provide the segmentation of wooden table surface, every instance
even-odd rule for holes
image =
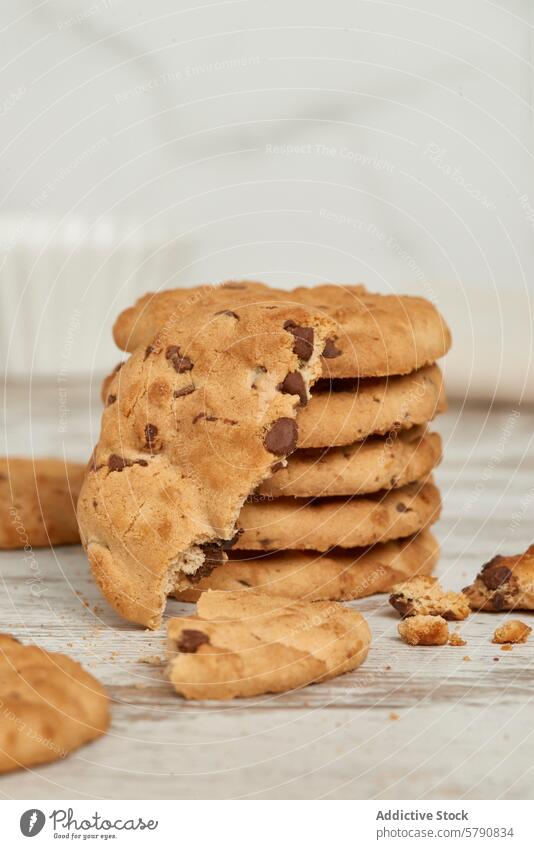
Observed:
[[[505,653],[490,642],[494,628],[504,617],[496,614],[475,614],[461,628],[466,647],[411,648],[397,639],[398,618],[383,595],[353,603],[368,618],[374,639],[367,662],[357,672],[295,693],[226,703],[187,703],[171,693],[158,668],[140,662],[140,657],[164,653],[164,635],[139,630],[121,621],[99,596],[81,547],[36,551],[38,593],[30,591],[28,567],[22,552],[0,553],[2,631],[75,657],[106,685],[113,700],[110,734],[56,764],[0,778],[0,795],[5,798],[292,798],[531,798],[534,787],[534,640]],[[438,572],[448,589],[462,588],[491,555],[521,551],[534,539],[534,414],[531,409],[454,407],[437,423],[445,442],[445,460],[436,475],[444,496],[444,512],[437,529],[444,550]],[[98,432],[99,404],[96,392],[91,402],[84,384],[70,379],[67,392],[59,398],[57,383],[7,386],[5,407],[5,450],[11,454],[60,455],[86,460]],[[174,616],[192,607],[171,601],[166,612]]]

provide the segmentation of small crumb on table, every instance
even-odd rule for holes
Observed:
[[[508,620],[494,630],[493,642],[498,644],[510,644],[525,643],[530,635],[532,628],[519,620]],[[503,646],[503,650],[510,650],[505,648]]]

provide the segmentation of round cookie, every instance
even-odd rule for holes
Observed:
[[[346,445],[362,440],[373,434],[387,434],[427,423],[447,408],[442,375],[438,366],[433,365],[408,375],[376,380],[363,380],[354,386],[349,382],[339,381],[332,390],[328,381],[319,381],[314,388],[310,402],[299,410],[299,448],[315,448]]]
[[[331,602],[301,602],[282,597],[250,592],[210,592],[200,596],[196,616],[171,619],[168,624],[169,652],[168,677],[178,693],[188,699],[226,699],[255,696],[266,693],[279,693],[316,683],[356,669],[366,658],[371,640],[370,630],[364,618],[356,611]]]
[[[334,320],[337,329],[323,357],[323,374],[328,377],[371,377],[406,374],[433,362],[448,352],[451,342],[450,331],[440,314],[431,302],[423,298],[407,296],[370,294],[361,286],[331,284],[297,288],[291,291],[278,290],[252,281],[236,281],[217,286],[206,285],[187,289],[177,289],[146,295],[118,317],[114,327],[114,338],[120,348],[129,352],[146,345],[164,323],[172,326],[173,318],[192,302],[217,305],[219,309],[233,309],[243,303],[269,298],[284,305],[303,304]]]
[[[8,635],[0,635],[0,699],[2,709],[0,723],[0,774],[61,759],[78,747],[104,734],[109,724],[109,700],[100,683],[76,662],[63,654],[49,653],[35,646],[24,646]]]
[[[102,415],[101,435],[78,501],[78,522],[95,579],[107,600],[124,618],[153,628],[158,627],[166,601],[180,571],[190,574],[209,570],[225,559],[224,550],[236,532],[235,524],[245,499],[297,445],[298,431],[296,420],[298,404],[309,398],[309,386],[321,371],[320,357],[333,324],[305,307],[283,308],[272,302],[252,305],[244,303],[236,310],[214,309],[214,305],[190,304],[170,326],[162,328],[145,348],[138,348],[108,385],[108,403]]]
[[[335,546],[344,548],[363,547],[411,535],[429,526],[438,519],[441,506],[439,491],[432,482],[407,485],[400,489],[374,495],[356,497],[351,499],[319,499],[310,501],[294,499],[289,497],[257,502],[248,502],[242,509],[237,523],[242,530],[234,545],[235,549],[248,550],[310,549],[316,551],[326,551]]]
[[[298,451],[289,458],[287,466],[279,470],[270,478],[263,482],[258,491],[260,495],[275,497],[291,496],[300,498],[361,495],[388,489],[394,489],[428,477],[441,458],[441,439],[438,433],[430,433],[419,428],[395,433],[387,438],[371,438],[363,442],[344,447]]]
[[[29,545],[33,548],[80,543],[76,515],[76,505],[85,473],[85,466],[57,459],[37,458],[0,458],[0,549],[18,549]]]
[[[195,584],[186,576],[182,576],[174,594],[177,599],[190,602],[198,600],[200,593],[207,590],[238,591],[247,588],[269,594],[309,601],[323,600],[346,601],[391,591],[394,585],[417,575],[430,575],[439,557],[439,543],[429,531],[424,531],[414,537],[376,545],[370,548],[352,550],[334,549],[323,554],[307,551],[286,551],[263,553],[236,552],[231,554],[231,559]]]

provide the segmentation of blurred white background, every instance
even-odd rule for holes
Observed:
[[[208,3],[179,0],[18,0],[0,9],[0,210],[1,364],[8,376],[73,374],[106,370],[120,358],[109,335],[115,313],[144,291],[247,276],[287,287],[319,281],[365,282],[371,290],[420,293],[436,301],[454,330],[455,346],[447,365],[450,390],[460,396],[534,400],[532,301],[534,294],[534,133],[533,118],[534,4],[528,0],[448,0],[333,0],[323,3],[300,0],[228,0]]]

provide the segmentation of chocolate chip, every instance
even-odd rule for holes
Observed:
[[[217,312],[213,315],[217,316],[220,315],[225,315],[233,318],[239,321],[239,316],[234,312],[230,310],[222,310]]]
[[[297,325],[294,321],[289,320],[284,323],[284,329],[291,333],[294,338],[293,352],[303,361],[308,361],[313,353],[313,347],[314,333],[313,328],[305,327]]]
[[[208,635],[201,631],[193,629],[184,629],[177,644],[177,648],[180,653],[196,653],[199,647],[205,644],[209,644],[210,640]]]
[[[117,398],[117,396],[113,394],[110,394],[107,399],[107,406],[110,406],[116,402]]]
[[[271,466],[271,472],[274,474],[280,470],[284,468],[284,463],[279,461],[278,461]]]
[[[210,422],[214,422],[219,420],[216,416],[209,415],[205,412],[201,412],[194,416],[193,420],[193,424],[200,420],[204,420]]]
[[[244,528],[239,528],[234,536],[229,540],[221,540],[221,548],[226,551],[232,548],[236,544],[240,537],[244,532]]]
[[[190,583],[195,584],[199,583],[204,577],[208,577],[212,572],[216,564],[205,562],[193,573],[188,575]]]
[[[298,428],[295,421],[287,417],[282,417],[274,422],[264,438],[264,445],[269,452],[279,456],[290,454],[295,450],[297,444],[298,434]]]
[[[249,582],[243,579],[239,579],[238,582],[240,584],[248,588],[252,586]]]
[[[195,386],[192,384],[189,385],[174,391],[174,398],[182,397],[190,394],[195,391]]]
[[[146,442],[145,446],[147,450],[153,451],[155,446],[155,441],[158,434],[158,430],[157,426],[148,423],[145,427],[145,436]]]
[[[224,561],[224,557],[222,548],[220,544],[215,543],[202,546],[202,549],[205,556],[205,564],[211,565],[212,569],[216,566],[221,565]]]
[[[400,513],[413,512],[412,508],[408,508],[403,502],[398,502],[396,506],[396,510]]]
[[[392,606],[398,611],[403,618],[412,615],[414,611],[411,604],[401,593],[397,593],[390,596],[389,601]]]
[[[282,383],[278,385],[278,390],[284,394],[298,395],[299,397],[301,406],[306,406],[308,399],[304,380],[300,372],[296,371],[287,374]]]
[[[505,596],[501,593],[495,593],[491,600],[491,603],[495,611],[502,611],[506,606],[506,601]]]
[[[122,471],[127,464],[126,460],[118,455],[112,454],[108,460],[108,466],[111,471]]]
[[[111,454],[108,459],[108,467],[110,471],[122,472],[124,468],[133,466],[137,464],[144,467],[148,466],[147,460],[129,460],[115,454]]]
[[[325,341],[325,346],[322,355],[323,358],[336,358],[341,356],[342,352],[337,348],[333,339],[329,338]]]
[[[155,347],[151,345],[149,345],[145,350],[144,360],[146,361],[147,357],[155,351]]]
[[[511,570],[505,566],[499,565],[502,560],[502,557],[497,557],[484,566],[480,574],[480,577],[486,587],[490,590],[495,590],[510,580],[512,576]]]
[[[182,355],[178,346],[173,345],[168,347],[167,348],[165,354],[166,358],[173,366],[178,374],[193,370],[193,362],[187,357]]]

